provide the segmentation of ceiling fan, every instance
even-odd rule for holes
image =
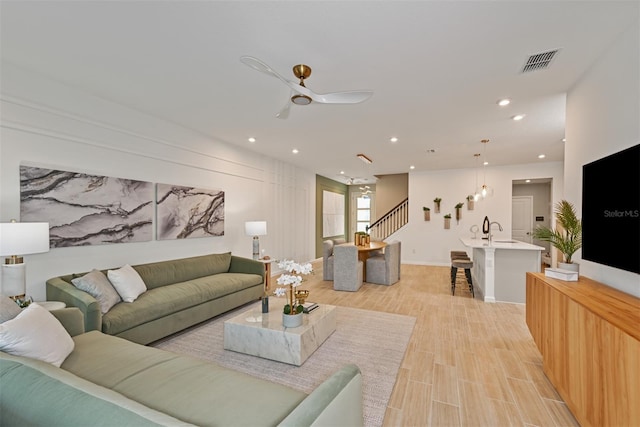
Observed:
[[[242,63],[256,70],[269,75],[278,79],[288,86],[291,90],[291,97],[282,109],[276,116],[281,119],[287,119],[291,103],[298,105],[308,105],[313,102],[321,104],[354,104],[364,102],[373,95],[373,91],[355,91],[335,92],[323,94],[316,93],[307,88],[304,82],[311,74],[311,67],[304,64],[300,64],[293,67],[293,74],[300,81],[297,83],[287,79],[273,69],[262,61],[254,57],[248,56],[242,56],[240,59]]]

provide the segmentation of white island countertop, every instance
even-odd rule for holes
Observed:
[[[515,240],[496,238],[489,243],[487,240],[467,238],[459,238],[465,246],[473,249],[473,266],[472,273],[474,285],[481,292],[484,302],[493,302],[497,301],[519,303],[525,303],[526,295],[526,271],[539,272],[541,268],[541,252],[546,248]]]
[[[466,246],[472,248],[486,248],[503,249],[526,250],[532,250],[536,251],[545,250],[545,248],[543,247],[523,242],[510,239],[494,239],[490,244],[487,240],[468,238],[460,238],[461,242]]]

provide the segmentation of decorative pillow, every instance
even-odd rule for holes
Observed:
[[[27,357],[47,362],[59,367],[74,349],[74,342],[62,325],[51,313],[37,303],[32,303],[22,311],[15,318],[0,324],[0,350],[13,355]]]
[[[13,300],[7,296],[3,295],[0,295],[0,324],[12,319],[16,317],[22,310],[20,306]]]
[[[147,290],[145,283],[135,269],[128,264],[117,270],[108,270],[107,274],[108,278],[124,302],[133,302],[141,294]]]
[[[111,307],[112,307],[121,301],[120,296],[104,273],[94,268],[92,271],[78,278],[72,279],[72,282],[75,287],[88,293],[96,299],[100,305],[103,314],[109,311]]]

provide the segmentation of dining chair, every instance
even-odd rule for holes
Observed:
[[[333,240],[331,239],[323,241],[323,280],[328,281],[332,281],[334,276],[334,253],[333,255],[334,244]]]
[[[384,254],[369,257],[366,262],[366,282],[370,283],[386,285],[392,285],[400,280],[401,241],[394,241],[388,243],[384,250]]]
[[[334,245],[334,290],[345,291],[356,291],[363,285],[363,262],[358,259],[358,250],[356,246],[351,244]]]

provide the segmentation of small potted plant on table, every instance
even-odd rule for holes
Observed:
[[[302,304],[297,304],[294,288],[298,287],[302,283],[303,279],[302,275],[307,275],[312,273],[312,267],[310,263],[300,264],[290,260],[285,260],[278,263],[278,267],[286,271],[277,280],[277,284],[283,286],[275,290],[276,296],[286,296],[288,301],[283,310],[283,327],[297,327],[302,325],[304,308]]]

